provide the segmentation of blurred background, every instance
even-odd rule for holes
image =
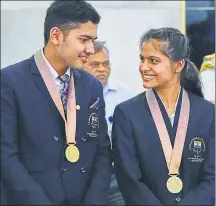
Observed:
[[[167,26],[176,28],[188,34],[193,48],[191,58],[199,69],[204,57],[215,52],[215,1],[204,1],[89,1],[98,11],[102,17],[98,31],[98,39],[107,42],[108,49],[110,50],[111,68],[112,70],[111,77],[119,80],[131,88],[135,91],[139,92],[143,91],[142,82],[138,71],[139,59],[139,39],[143,32],[151,28],[155,28]],[[1,68],[30,57],[39,49],[43,46],[43,27],[46,10],[52,1],[1,1]]]

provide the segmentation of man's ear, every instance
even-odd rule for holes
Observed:
[[[54,45],[58,46],[61,39],[62,37],[63,39],[63,34],[59,28],[57,27],[53,27],[50,31],[50,40]]]

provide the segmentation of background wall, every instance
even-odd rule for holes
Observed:
[[[96,8],[102,17],[98,30],[98,36],[100,40],[105,40],[110,51],[110,55],[112,67],[111,77],[119,80],[136,91],[138,92],[143,91],[141,79],[138,72],[139,56],[139,50],[138,45],[139,39],[143,32],[151,28],[156,28],[164,26],[169,26],[181,29],[181,1],[88,1]],[[21,60],[25,58],[29,58],[32,54],[43,46],[43,27],[44,19],[47,7],[50,5],[51,1],[1,1],[1,68]]]

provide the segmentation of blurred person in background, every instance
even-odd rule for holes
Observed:
[[[204,98],[214,103],[215,103],[215,53],[213,53],[213,54],[205,56],[202,64],[200,70],[200,74],[203,86]]]
[[[207,13],[207,17],[205,20],[197,22],[187,26],[186,31],[187,31],[187,35],[190,41],[191,49],[191,53],[190,57],[192,61],[196,66],[199,70],[201,67],[201,65],[203,61],[203,57],[213,53],[215,52],[215,12],[210,10]]]
[[[95,53],[88,58],[88,62],[86,62],[85,66],[85,70],[86,70],[100,81],[103,87],[104,101],[105,99],[106,107],[106,118],[108,125],[108,132],[110,136],[111,134],[113,118],[113,113],[116,105],[136,95],[136,92],[133,91],[128,87],[116,79],[110,79],[111,70],[111,66],[109,54],[109,51],[106,45],[106,42],[102,41],[94,41],[94,49]]]
[[[99,81],[87,72],[79,69],[83,67],[89,56],[94,53],[93,41],[97,38],[97,27],[100,21],[100,15],[88,2],[80,1],[54,1],[47,10],[44,25],[44,47],[28,59],[2,69],[1,74],[1,199],[1,205],[101,205],[106,204],[107,193],[109,188],[111,175],[111,148],[105,116],[105,106],[102,87]]]
[[[101,83],[103,87],[104,100],[106,105],[105,109],[106,113],[106,118],[108,126],[108,132],[111,137],[112,126],[113,120],[113,113],[116,105],[130,98],[134,97],[137,94],[129,88],[122,84],[114,80],[111,80],[110,77],[111,69],[109,52],[107,47],[104,42],[100,41],[94,41],[94,49],[95,53],[89,57],[88,61],[84,66],[86,70],[98,79]],[[118,187],[116,179],[114,172],[112,175],[108,197],[107,204],[110,205],[124,205],[124,201]]]
[[[148,90],[116,106],[112,131],[112,138],[115,168],[118,185],[126,203],[130,205],[214,205],[215,201],[215,108],[213,104],[203,98],[201,82],[199,78],[199,72],[195,65],[189,60],[190,48],[188,38],[175,28],[161,28],[159,29],[151,29],[142,36],[140,42],[140,74],[143,80],[143,87],[148,89]]]

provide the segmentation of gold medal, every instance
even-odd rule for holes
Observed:
[[[169,192],[174,193],[174,194],[178,193],[182,190],[183,186],[183,182],[182,181],[179,177],[175,176],[171,176],[167,181],[166,185]]]
[[[74,145],[70,145],[66,148],[65,153],[65,155],[68,161],[72,163],[74,163],[78,161],[79,159],[80,154],[78,148]]]

